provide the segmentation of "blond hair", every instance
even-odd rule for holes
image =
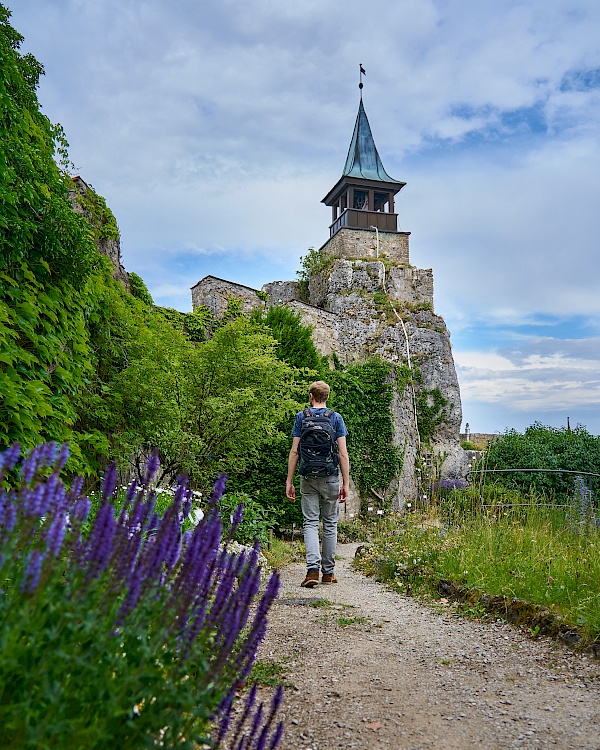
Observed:
[[[314,399],[318,403],[325,403],[329,397],[330,391],[330,386],[323,381],[314,381],[309,387],[309,394],[312,394]]]

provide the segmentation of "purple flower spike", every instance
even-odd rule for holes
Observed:
[[[1,456],[2,466],[3,469],[10,470],[14,467],[19,457],[20,453],[20,447],[19,443],[15,442],[12,446],[5,451]]]
[[[49,553],[56,557],[59,555],[64,540],[65,532],[65,519],[64,515],[59,515],[55,520],[50,528],[48,535],[47,548]]]
[[[159,454],[156,448],[152,453],[148,459],[146,466],[147,470],[145,480],[145,485],[148,486],[158,471],[160,463],[159,458]]]
[[[30,594],[34,592],[38,585],[44,558],[43,553],[39,550],[33,550],[28,557],[27,566],[21,584],[21,592]]]
[[[76,501],[71,514],[71,520],[73,524],[82,524],[88,517],[91,507],[91,500],[87,497],[81,497]]]
[[[55,472],[59,474],[66,463],[70,454],[69,448],[67,443],[62,445],[55,463]]]
[[[35,475],[44,453],[45,445],[41,444],[33,448],[23,462],[21,468],[21,475],[23,482],[27,485],[29,485]]]
[[[209,504],[214,504],[218,502],[224,494],[227,478],[225,474],[220,474],[217,479],[213,487],[213,491],[209,499]]]
[[[113,496],[115,490],[117,474],[116,463],[113,462],[106,468],[103,479],[102,486],[102,496],[105,501],[109,498]]]
[[[269,744],[269,750],[275,750],[279,745],[283,736],[284,730],[284,726],[283,722],[279,722]]]

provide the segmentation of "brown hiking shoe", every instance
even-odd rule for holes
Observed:
[[[323,574],[322,577],[321,582],[324,584],[331,584],[338,583],[338,581],[334,574]]]
[[[301,582],[301,587],[312,588],[318,585],[319,581],[319,571],[313,571],[311,572],[307,572],[306,577],[302,583]]]

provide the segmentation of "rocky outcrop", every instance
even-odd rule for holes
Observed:
[[[96,245],[98,252],[105,256],[110,260],[112,267],[112,275],[124,288],[128,293],[130,290],[129,277],[121,261],[120,238],[113,215],[106,207],[103,199],[80,177],[76,176],[72,180],[72,188],[69,193],[69,198],[74,212],[85,216],[89,221],[94,229],[96,237]],[[113,231],[107,232],[103,231],[108,217]]]

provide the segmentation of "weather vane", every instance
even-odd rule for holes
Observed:
[[[362,76],[367,74],[366,73],[366,72],[362,64],[363,63],[359,64],[359,86],[361,98],[362,100],[362,91],[363,87]]]

